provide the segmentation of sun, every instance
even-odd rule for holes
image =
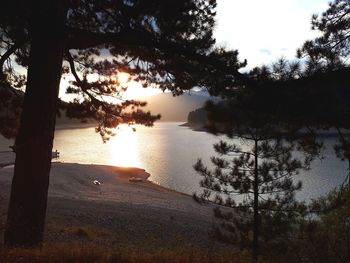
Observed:
[[[117,75],[117,80],[120,86],[121,85],[123,87],[127,87],[130,81],[131,77],[129,73],[123,72],[118,72]]]
[[[161,93],[162,92],[160,89],[156,88],[150,88],[152,87],[144,88],[141,84],[141,83],[134,81],[130,74],[126,72],[120,71],[116,74],[116,81],[117,85],[123,88],[123,92],[122,95],[123,99],[131,100],[134,99],[142,98],[150,96]]]

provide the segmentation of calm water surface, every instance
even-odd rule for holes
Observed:
[[[54,149],[60,150],[60,162],[72,162],[88,164],[103,164],[119,166],[130,166],[143,168],[151,175],[150,180],[165,187],[189,194],[200,190],[199,185],[200,176],[191,168],[198,158],[202,158],[205,163],[209,164],[210,157],[215,153],[211,145],[221,138],[202,132],[196,132],[186,127],[180,127],[178,123],[156,123],[154,127],[150,128],[138,126],[135,133],[129,126],[123,126],[117,131],[117,135],[103,145],[101,138],[95,132],[93,128],[57,130],[55,134]],[[343,182],[347,173],[347,164],[338,160],[333,152],[332,144],[336,142],[336,138],[327,138],[325,142],[326,147],[324,160],[317,160],[313,163],[312,170],[307,173],[303,172],[297,177],[303,181],[303,190],[297,194],[298,198],[306,200],[320,196]]]

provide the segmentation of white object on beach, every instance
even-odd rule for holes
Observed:
[[[98,186],[102,184],[97,180],[94,180],[93,183],[94,185],[98,185]]]
[[[141,178],[132,177],[128,180],[131,182],[141,182],[144,180]]]
[[[102,194],[102,191],[100,185],[101,187],[101,183],[97,180],[95,180],[94,179],[93,184],[99,187],[100,194]]]

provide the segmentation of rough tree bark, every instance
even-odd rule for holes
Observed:
[[[4,241],[7,246],[14,246],[31,247],[40,245],[43,239],[50,171],[57,103],[62,64],[64,44],[64,25],[67,12],[64,5],[64,1],[57,0],[55,1],[37,1],[33,14],[31,28],[30,56],[28,69],[26,89],[20,127],[15,146],[16,158],[6,227]]]

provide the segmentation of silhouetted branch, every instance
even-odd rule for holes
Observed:
[[[17,42],[13,45],[1,56],[0,61],[0,79],[2,79],[4,77],[3,72],[3,66],[6,60],[19,48],[28,41],[29,38],[27,37],[22,40]]]
[[[235,69],[229,67],[224,63],[221,62],[217,59],[211,57],[206,54],[200,54],[184,46],[178,45],[168,40],[159,38],[152,37],[151,34],[138,30],[133,29],[131,30],[124,30],[117,33],[101,33],[91,32],[79,29],[71,28],[66,28],[69,33],[67,48],[70,49],[84,49],[108,44],[121,47],[121,48],[131,46],[143,46],[155,50],[161,50],[171,54],[180,54],[185,56],[187,61],[190,59],[196,60],[205,64],[211,65],[224,71],[228,74],[232,74],[237,80],[250,87],[258,87],[258,83],[253,79]]]
[[[75,67],[73,58],[70,53],[71,52],[67,51],[65,53],[69,63],[71,71],[78,84],[81,86],[82,84],[82,82],[77,73]]]
[[[87,91],[87,87],[84,87],[84,83],[83,82],[79,77],[76,71],[73,58],[68,50],[67,52],[66,50],[66,54],[69,64],[70,64],[70,68],[73,75],[76,80],[76,81],[81,88],[82,92],[88,96],[91,100],[91,101],[96,103],[101,106],[104,106],[104,103],[101,101],[97,99]]]

